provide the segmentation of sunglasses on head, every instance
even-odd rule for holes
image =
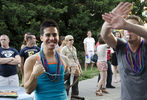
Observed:
[[[69,41],[73,41],[72,40],[74,41],[74,39],[69,39]]]

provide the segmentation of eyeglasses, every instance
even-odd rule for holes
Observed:
[[[69,41],[73,41],[72,40],[74,41],[74,39],[69,39]]]

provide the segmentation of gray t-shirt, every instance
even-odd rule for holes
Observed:
[[[142,72],[137,74],[135,74],[132,70],[131,66],[128,63],[126,57],[126,42],[122,41],[123,40],[118,39],[118,42],[116,48],[119,70],[121,81],[121,100],[147,100],[147,43],[144,42],[142,46],[142,53],[144,61],[144,68]],[[134,58],[137,54],[138,53],[133,53]]]

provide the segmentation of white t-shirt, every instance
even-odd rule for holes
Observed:
[[[97,46],[97,52],[96,52],[98,56],[98,61],[107,61],[107,46],[109,45],[105,44],[101,44]]]
[[[83,43],[86,44],[87,49],[87,53],[89,51],[94,51],[94,48],[95,42],[94,38],[90,37],[91,38],[88,37],[84,39]]]

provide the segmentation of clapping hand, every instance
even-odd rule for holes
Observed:
[[[131,8],[132,4],[128,2],[125,3],[121,2],[117,5],[118,6],[114,8],[111,12],[112,13],[114,13],[120,16],[124,17],[128,15],[128,13],[133,9]]]
[[[112,10],[112,12],[103,14],[102,17],[108,24],[109,22],[109,26],[111,26],[111,28],[118,29],[123,29],[125,25],[126,21],[125,22],[124,17],[126,17],[128,13],[132,10],[131,5],[133,4],[126,2],[127,3],[123,3],[121,2],[117,7]]]

